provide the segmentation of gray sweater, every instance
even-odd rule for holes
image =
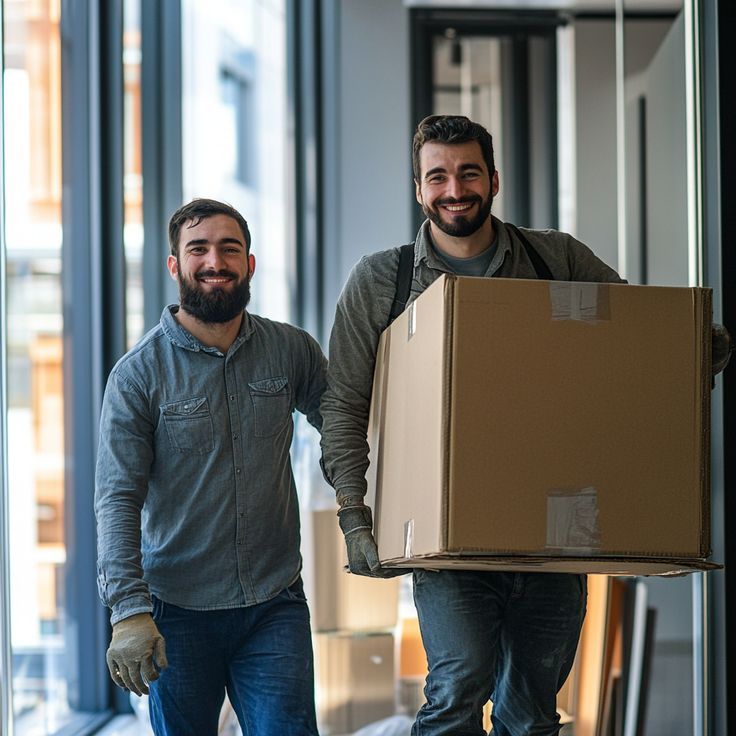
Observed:
[[[380,335],[387,326],[396,288],[399,247],[362,257],[352,270],[339,298],[329,345],[328,385],[321,402],[323,468],[327,481],[336,489],[338,502],[347,496],[365,496],[368,461],[367,429],[376,352]],[[624,282],[615,271],[595,256],[589,248],[568,234],[552,230],[523,230],[526,237],[548,266],[555,280],[593,282]],[[493,217],[493,224],[497,237],[497,251],[485,275],[491,277],[533,279],[538,278],[522,244],[502,222]],[[410,298],[411,302],[449,268],[436,254],[431,242],[429,222],[425,221],[417,234],[413,278]]]

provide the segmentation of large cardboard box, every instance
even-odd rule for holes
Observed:
[[[303,576],[310,609],[312,630],[317,631],[346,630],[351,631],[364,631],[394,628],[398,618],[398,601],[400,578],[384,579],[371,578],[350,574],[345,570],[346,560],[346,550],[344,538],[340,530],[335,509],[302,512],[302,554],[304,562]]]
[[[362,634],[343,632],[315,634],[315,652],[317,679],[317,711],[320,734],[349,734],[368,724],[393,715],[395,711],[394,652],[394,636],[389,633]]]
[[[383,565],[631,574],[669,574],[710,568],[709,467],[711,292],[706,289],[457,277],[444,275],[429,288],[382,334],[378,350],[369,429],[370,459],[369,484],[376,495],[376,536]]]

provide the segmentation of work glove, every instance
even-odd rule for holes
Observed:
[[[139,696],[149,692],[147,684],[159,678],[158,668],[163,669],[168,666],[165,651],[165,642],[149,613],[140,613],[124,619],[113,625],[111,642],[106,657],[111,677],[117,686],[131,691]]]
[[[727,329],[723,325],[714,324],[712,327],[712,376],[716,375],[725,369],[729,362],[730,358],[736,347]]]
[[[346,541],[348,560],[348,566],[351,573],[371,577],[386,578],[398,576],[410,572],[405,569],[381,567],[378,555],[377,546],[372,533],[372,518],[371,509],[362,503],[362,499],[355,497],[349,497],[343,501],[341,507],[337,513],[340,526]]]

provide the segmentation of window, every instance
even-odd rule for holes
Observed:
[[[60,1],[41,3],[17,0],[3,3],[4,33],[3,65],[6,205],[4,226],[7,272],[7,430],[10,596],[10,622],[12,665],[12,705],[16,735],[53,733],[67,721],[65,605],[63,580],[66,557],[64,530],[64,429],[61,262],[61,118]]]
[[[271,318],[286,320],[290,318],[292,280],[291,267],[292,257],[288,246],[289,216],[286,164],[287,138],[286,9],[284,0],[276,0],[266,3],[255,0],[184,0],[182,4],[183,170],[184,202],[196,197],[208,197],[225,201],[237,208],[248,222],[257,263],[250,309]]]
[[[233,152],[231,155],[232,169],[226,173],[230,178],[245,186],[255,186],[255,152],[251,150],[253,137],[252,82],[239,70],[224,66],[220,70],[220,88],[223,107],[222,123],[224,136],[221,145]]]

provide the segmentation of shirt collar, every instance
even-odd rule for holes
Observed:
[[[447,272],[447,265],[436,255],[430,232],[430,222],[427,218],[420,227],[415,243],[415,267],[423,261],[431,268]],[[512,252],[512,242],[511,237],[503,222],[491,215],[497,242],[497,252],[493,260],[501,263],[507,252]]]
[[[203,351],[221,353],[217,348],[204,345],[198,340],[176,320],[175,315],[179,308],[178,304],[171,304],[164,308],[161,318],[161,325],[164,333],[171,342],[178,347],[196,352]],[[245,310],[239,333],[231,346],[230,351],[238,348],[241,343],[249,339],[253,333],[254,329],[252,318]]]

